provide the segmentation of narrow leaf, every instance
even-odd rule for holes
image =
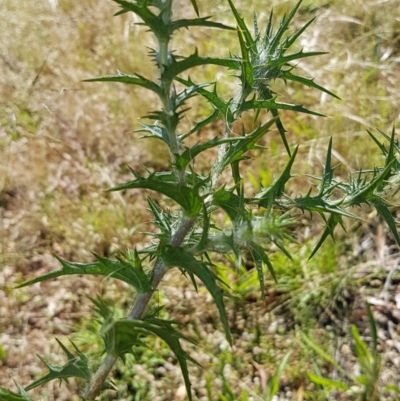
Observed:
[[[118,71],[117,75],[106,76],[93,78],[84,80],[83,82],[116,82],[134,85],[146,88],[156,93],[159,97],[163,96],[162,92],[162,88],[157,84],[147,79],[142,76],[137,74],[133,75],[129,75]]]
[[[375,320],[370,306],[368,302],[366,302],[366,307],[368,319],[369,320],[370,332],[373,342],[374,348],[374,352],[377,352],[378,340],[377,328]]]
[[[125,282],[136,288],[139,293],[143,293],[151,289],[151,285],[149,280],[140,265],[135,266],[123,261],[107,259],[96,255],[97,261],[95,262],[85,264],[81,263],[69,262],[55,255],[55,256],[62,265],[62,269],[55,270],[18,285],[16,288],[19,288],[30,285],[50,279],[68,275],[80,275],[84,274],[91,275],[98,275],[106,277],[111,277]]]
[[[71,377],[75,377],[83,379],[86,381],[90,381],[91,376],[91,372],[86,358],[78,349],[75,344],[71,340],[71,343],[77,352],[76,356],[71,353],[58,339],[57,341],[65,353],[68,359],[67,363],[62,366],[55,366],[51,364],[39,356],[39,357],[49,370],[48,374],[37,380],[25,388],[26,392],[32,389],[50,381],[59,379],[64,380]]]
[[[199,193],[199,187],[206,182],[204,180],[200,180],[198,184],[194,186],[190,186],[184,183],[175,181],[174,178],[164,174],[154,173],[146,177],[142,177],[136,174],[136,180],[120,184],[108,190],[109,191],[119,191],[128,189],[139,188],[149,189],[165,195],[179,204],[184,210],[189,217],[194,217],[198,215],[201,209],[203,201]]]
[[[210,16],[200,18],[192,19],[183,19],[172,21],[168,26],[169,31],[171,35],[175,31],[183,28],[187,28],[191,26],[203,26],[207,27],[214,28],[229,30],[235,30],[235,28],[217,22],[209,21]]]
[[[224,292],[217,284],[217,277],[207,266],[204,262],[198,261],[194,256],[183,249],[184,248],[169,246],[164,249],[162,257],[166,266],[171,267],[178,267],[191,273],[198,277],[203,283],[214,299],[215,302],[220,314],[221,319],[225,332],[226,337],[230,344],[232,344],[232,340],[226,311],[223,299]]]
[[[300,105],[297,105],[285,103],[279,103],[274,100],[256,100],[254,97],[252,100],[244,101],[240,109],[241,112],[249,110],[265,109],[270,110],[277,110],[281,109],[284,110],[288,110],[300,112],[317,116],[324,116],[324,115],[307,109]]]
[[[33,399],[29,397],[27,393],[23,390],[23,388],[19,386],[20,390],[20,394],[15,393],[3,387],[0,387],[0,401],[33,401]]]
[[[297,146],[284,170],[278,179],[273,182],[273,184],[268,187],[263,189],[260,193],[255,196],[254,199],[259,205],[259,206],[270,209],[273,202],[281,197],[284,193],[285,186],[288,181],[291,177],[291,169],[298,151],[298,147]]]
[[[178,75],[187,70],[191,68],[203,65],[218,65],[234,69],[237,63],[237,60],[229,58],[200,57],[196,51],[195,53],[177,62],[175,57],[170,65],[166,66],[162,74],[162,81],[172,82]]]
[[[254,42],[254,41],[249,30],[246,25],[243,18],[240,15],[234,5],[232,1],[233,0],[228,0],[231,9],[239,28],[239,33],[240,31],[243,35],[247,46],[251,46]]]
[[[380,197],[376,196],[370,199],[369,200],[369,201],[375,208],[380,216],[384,219],[395,239],[398,245],[400,246],[400,236],[397,228],[396,223],[390,211],[385,203]]]
[[[235,142],[231,143],[228,150],[225,154],[223,158],[219,163],[218,169],[221,171],[227,166],[235,161],[239,161],[244,159],[244,155],[249,151],[255,148],[256,142],[264,136],[269,130],[271,126],[275,123],[275,118],[265,124],[261,125],[251,133],[245,136],[239,137]]]
[[[343,227],[343,223],[341,215],[337,214],[331,214],[329,218],[326,223],[325,229],[318,242],[308,259],[309,260],[314,256],[323,244],[328,237],[329,235],[334,241],[334,230],[338,223],[339,224]]]
[[[226,190],[225,188],[221,188],[213,193],[212,201],[214,205],[221,207],[227,214],[231,220],[231,221],[235,221],[242,213],[239,208],[240,206],[240,199],[238,195],[234,194],[232,190]]]
[[[162,339],[174,353],[180,365],[186,388],[189,400],[192,400],[191,390],[191,386],[187,364],[187,360],[199,365],[198,363],[184,351],[180,343],[180,339],[193,342],[191,340],[180,333],[173,328],[173,322],[155,318],[150,318],[143,321],[141,320],[132,320],[124,319],[114,322],[108,329],[114,337],[116,343],[125,343],[127,348],[134,346],[135,342],[128,339],[132,337],[132,333],[138,332],[151,333]]]
[[[323,87],[315,83],[313,79],[309,79],[304,77],[299,76],[294,74],[289,71],[282,71],[282,75],[281,78],[285,80],[289,80],[291,81],[298,82],[308,87],[310,87],[321,91],[326,93],[331,96],[337,99],[340,99],[337,95]]]
[[[330,388],[334,388],[344,390],[346,390],[350,387],[344,383],[319,376],[316,375],[310,372],[306,372],[311,381],[315,384],[320,385],[323,387]]]
[[[124,14],[130,11],[134,13],[140,17],[144,22],[158,38],[164,39],[169,37],[169,33],[167,25],[165,25],[163,19],[161,18],[162,14],[158,15],[153,14],[147,6],[143,5],[139,5],[134,3],[121,0],[112,0],[121,6],[121,11],[117,12],[115,16]],[[192,4],[196,0],[191,0]]]

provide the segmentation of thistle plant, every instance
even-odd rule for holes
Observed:
[[[94,262],[83,264],[57,258],[62,268],[22,283],[20,287],[62,276],[79,274],[98,275],[123,281],[135,289],[136,296],[125,319],[116,319],[110,307],[100,298],[92,299],[96,313],[102,317],[101,335],[104,342],[104,357],[95,372],[90,369],[92,365],[73,342],[72,350],[59,343],[68,360],[64,366],[54,366],[42,359],[50,372],[24,388],[19,385],[20,395],[1,388],[1,400],[29,400],[28,391],[51,380],[75,377],[84,380],[83,399],[94,400],[107,386],[107,379],[115,363],[144,344],[143,339],[148,336],[158,336],[170,347],[180,365],[189,400],[193,399],[187,363],[197,363],[183,348],[181,340],[190,340],[181,333],[174,322],[160,318],[157,309],[150,309],[149,302],[169,269],[177,268],[196,288],[201,283],[213,297],[228,343],[233,344],[225,304],[225,295],[229,294],[229,286],[219,275],[212,262],[216,254],[235,260],[236,266],[241,266],[243,254],[250,255],[256,268],[261,294],[264,294],[264,284],[267,273],[277,280],[269,255],[272,246],[291,258],[287,244],[294,240],[287,228],[296,223],[295,216],[298,211],[320,214],[326,226],[310,258],[329,236],[333,237],[335,226],[343,225],[343,218],[359,219],[353,211],[355,206],[373,206],[384,219],[398,244],[400,240],[387,198],[398,186],[400,146],[393,131],[390,136],[381,131],[385,144],[369,133],[384,156],[384,165],[350,175],[348,181],[337,178],[332,163],[332,139],[329,144],[323,174],[311,176],[315,182],[307,193],[293,199],[285,191],[298,148],[289,144],[280,110],[323,116],[300,105],[280,102],[272,87],[274,81],[295,82],[337,97],[310,78],[295,74],[297,60],[324,54],[319,52],[292,51],[293,45],[314,20],[309,21],[296,31],[291,28],[292,21],[301,4],[301,0],[277,24],[272,12],[262,33],[255,16],[252,32],[236,9],[233,0],[227,0],[236,24],[232,27],[213,21],[208,17],[200,17],[196,0],[189,0],[198,17],[191,19],[173,19],[174,0],[113,0],[120,8],[116,15],[135,13],[158,44],[149,54],[157,68],[158,78],[120,72],[115,75],[89,79],[85,82],[116,82],[140,87],[157,95],[161,109],[150,111],[140,129],[146,138],[162,141],[169,149],[170,169],[162,172],[148,172],[144,176],[131,168],[132,180],[115,186],[107,191],[122,191],[133,189],[149,190],[173,201],[175,206],[169,209],[149,196],[147,200],[157,231],[153,233],[153,241],[148,247],[120,252],[109,258],[94,254]],[[282,172],[272,183],[255,194],[247,194],[244,186],[243,161],[249,159],[254,149],[260,149],[259,141],[274,129],[278,131],[289,159]],[[196,49],[187,57],[176,54],[173,45],[174,34],[182,28],[199,28],[236,31],[241,54],[227,57],[209,57],[200,55]],[[220,95],[216,82],[195,82],[189,75],[194,67],[215,65],[228,69],[238,88],[236,96],[228,99]],[[212,113],[186,131],[181,121],[187,111],[187,101],[195,97],[204,98],[212,107]],[[214,147],[217,151],[216,161],[211,162],[207,173],[197,171],[195,160]],[[235,131],[245,113],[252,113],[257,124],[256,129]],[[192,145],[190,139],[198,130],[212,129],[213,138]],[[217,226],[214,219],[222,213],[226,216],[226,226]],[[223,120],[225,127],[220,133],[212,123]]]

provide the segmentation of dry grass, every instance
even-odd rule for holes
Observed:
[[[62,336],[70,333],[72,325],[83,321],[89,314],[89,303],[82,294],[101,292],[110,299],[118,299],[118,294],[126,289],[108,281],[65,279],[18,291],[8,290],[17,281],[56,268],[52,251],[68,259],[86,261],[91,258],[90,251],[108,255],[118,248],[140,246],[148,241],[141,232],[148,230],[149,215],[141,193],[105,194],[104,189],[127,177],[126,163],[143,172],[143,166],[156,170],[168,165],[168,152],[152,142],[138,141],[139,135],[131,132],[139,127],[139,117],[155,107],[156,99],[130,87],[117,85],[82,83],[85,78],[113,73],[118,69],[127,73],[135,71],[150,76],[155,72],[142,44],[152,47],[151,40],[130,15],[111,18],[117,7],[110,1],[45,0],[20,2],[2,0],[0,55],[0,256],[0,344],[7,354],[2,362],[0,353],[0,385],[11,386],[13,378],[25,385],[42,370],[34,354],[38,353],[57,361],[53,335]],[[300,24],[316,14],[318,19],[307,31],[301,44],[305,50],[318,49],[330,54],[300,64],[299,68],[341,97],[341,101],[330,99],[312,90],[280,86],[276,88],[284,100],[301,103],[330,117],[324,119],[301,115],[284,114],[291,144],[300,144],[300,152],[295,169],[299,174],[310,173],[322,168],[329,138],[333,135],[336,161],[341,163],[340,173],[346,175],[361,166],[370,166],[379,161],[379,156],[365,132],[365,128],[388,130],[400,120],[400,0],[338,0],[327,2],[305,0],[296,22]],[[200,53],[221,55],[221,48],[237,52],[234,35],[213,32],[204,34],[194,30],[191,34],[181,33],[177,40],[177,47],[197,46]],[[284,161],[276,135],[272,134],[265,142],[270,151],[255,161],[250,172],[254,178],[271,179],[270,170],[277,174]],[[216,351],[215,316],[208,317],[207,305],[193,324],[193,335],[203,326],[206,339],[203,345],[211,353]],[[227,96],[235,90],[227,74],[216,68],[197,72],[193,76],[219,81]],[[273,1],[266,4],[258,0],[252,4],[264,22],[272,5],[278,13],[283,13],[294,1]],[[227,23],[227,3],[220,0],[211,5],[199,2],[203,14],[210,14]],[[33,394],[48,400],[71,399],[68,392],[51,385]],[[174,306],[173,295],[194,298],[194,293],[166,286],[165,295]],[[186,125],[205,113],[207,105],[196,105],[187,115]],[[308,186],[308,178],[298,178],[289,191],[303,194]],[[252,18],[251,1],[238,1],[238,8],[248,18]],[[241,371],[241,381],[254,388],[254,380]],[[197,373],[196,389],[204,389],[204,375]],[[252,352],[243,351],[242,364],[247,367]],[[179,12],[185,15],[191,11],[183,0]],[[259,313],[267,313],[258,303]],[[163,400],[179,399],[166,395]],[[170,385],[177,385],[180,375]],[[262,320],[261,327],[271,324]]]

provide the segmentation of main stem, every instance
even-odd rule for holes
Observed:
[[[158,55],[161,84],[163,88],[164,95],[162,99],[165,114],[172,117],[168,120],[173,122],[174,112],[171,96],[171,83],[163,78],[164,67],[170,65],[169,42],[169,36],[162,38],[158,38],[159,46],[159,55]],[[138,296],[131,311],[128,316],[128,320],[135,320],[141,318],[154,293],[166,272],[166,268],[162,258],[155,266],[153,271],[152,290]],[[93,376],[91,381],[84,392],[83,397],[88,400],[94,400],[99,394],[105,381],[109,375],[118,358],[119,357],[108,353]],[[179,227],[171,240],[171,245],[177,246],[181,245],[184,239],[193,226],[196,218],[188,218],[183,215]],[[166,128],[169,134],[170,140],[171,155],[174,163],[176,155],[180,152],[176,134],[176,126],[169,124]],[[164,22],[168,23],[171,18],[172,10],[172,0],[166,0],[163,15]],[[184,172],[180,171],[176,171],[178,181],[182,182],[184,179]]]

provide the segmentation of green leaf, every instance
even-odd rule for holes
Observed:
[[[363,341],[357,328],[354,324],[351,327],[352,334],[355,344],[355,350],[357,358],[363,372],[365,373],[371,370],[370,368],[373,363],[373,358],[367,347],[366,343]]]
[[[292,351],[289,351],[283,358],[276,370],[275,373],[269,381],[267,387],[267,391],[269,399],[271,399],[278,393],[279,389],[279,382],[285,368],[287,364],[292,353]]]
[[[285,80],[289,80],[291,81],[298,82],[308,87],[310,87],[321,91],[326,93],[331,96],[337,99],[340,99],[337,95],[323,87],[315,83],[313,79],[309,79],[293,74],[289,71],[282,71],[282,75],[280,77]]]
[[[273,184],[266,188],[263,188],[261,192],[254,197],[254,201],[260,206],[265,208],[270,209],[274,201],[280,198],[284,193],[285,186],[288,181],[291,177],[291,169],[298,151],[298,146],[297,146],[284,170],[278,179],[273,182]]]
[[[206,180],[198,180],[195,186],[190,186],[185,183],[175,181],[175,177],[161,173],[154,173],[146,177],[142,177],[132,171],[136,178],[136,180],[120,184],[108,190],[109,191],[119,191],[128,189],[139,188],[149,189],[162,194],[173,200],[181,206],[189,217],[194,217],[198,215],[201,209],[203,201],[199,193],[199,188],[204,184]]]
[[[326,222],[325,229],[318,242],[308,259],[309,260],[316,254],[319,249],[323,244],[329,235],[330,235],[334,242],[334,230],[338,223],[339,224],[344,228],[344,227],[341,215],[337,214],[331,214],[329,218]]]
[[[315,384],[320,385],[323,387],[330,388],[334,388],[344,390],[348,390],[349,386],[344,383],[319,376],[316,375],[310,372],[306,372],[310,380]]]
[[[277,281],[273,266],[264,248],[252,241],[248,245],[248,250],[251,254],[256,265],[260,288],[263,298],[265,294],[264,274],[263,271],[263,262],[267,266],[275,282]]]
[[[133,320],[123,319],[114,322],[108,329],[112,334],[114,336],[115,342],[120,344],[124,343],[126,348],[132,347],[135,343],[134,341],[130,340],[133,332],[148,334],[146,333],[151,333],[162,339],[174,353],[179,363],[184,379],[189,400],[192,400],[191,387],[187,365],[187,361],[192,362],[199,366],[200,366],[193,358],[184,351],[180,343],[181,339],[192,342],[194,342],[174,329],[173,326],[174,322],[155,318],[150,318],[143,321],[141,320]]]
[[[327,52],[303,52],[303,50],[301,50],[301,51],[284,56],[284,55],[281,56],[275,60],[270,60],[267,65],[271,68],[281,67],[287,65],[291,61],[299,59],[311,57],[328,54]],[[283,75],[285,74],[285,71],[282,71]],[[285,76],[279,75],[279,76],[280,78]]]
[[[22,387],[17,384],[18,387],[20,391],[20,394],[15,393],[9,390],[2,387],[0,387],[0,401],[32,401],[34,400],[30,397],[28,395]]]
[[[228,124],[232,123],[235,119],[231,110],[230,109],[230,103],[223,100],[217,93],[216,84],[214,86],[214,90],[211,92],[201,88],[196,91],[207,100],[220,114],[222,116],[227,120]],[[177,77],[174,79],[190,88],[194,83],[189,77],[187,81],[181,78]]]
[[[240,199],[238,195],[234,194],[232,190],[226,190],[225,188],[221,188],[213,193],[212,198],[212,203],[217,206],[224,210],[232,221],[234,221],[244,213],[240,208]]]
[[[159,16],[152,13],[148,7],[144,4],[139,5],[134,3],[121,0],[112,0],[121,6],[121,11],[114,14],[115,16],[124,14],[130,11],[134,13],[139,16],[155,35],[160,39],[164,40],[169,37],[168,25],[165,24],[162,18],[162,12]],[[194,0],[192,0],[193,4]]]
[[[287,17],[286,15],[285,15],[282,20],[278,29],[274,37],[269,36],[265,38],[268,44],[271,49],[275,49],[278,47],[279,43],[282,38],[284,34],[288,29],[290,24],[302,2],[302,0],[300,0],[293,8]],[[272,24],[269,24],[269,32],[271,35],[272,31]]]
[[[369,199],[369,201],[375,208],[380,216],[384,219],[395,239],[398,245],[400,246],[400,236],[397,228],[396,223],[388,207],[382,199],[382,198],[376,196],[374,197]]]
[[[253,86],[254,70],[250,60],[249,50],[242,36],[242,34],[238,29],[238,36],[242,55],[241,64],[242,74],[241,72],[242,90],[241,88],[242,95],[242,99],[244,99],[253,91]]]
[[[186,251],[182,247],[166,246],[163,251],[162,258],[167,267],[178,267],[191,273],[198,277],[203,283],[214,299],[214,300],[219,311],[222,323],[224,328],[226,337],[230,344],[232,344],[232,339],[230,331],[229,324],[223,298],[224,291],[217,285],[217,277],[207,266],[204,262],[198,261],[193,255]]]
[[[291,156],[290,148],[286,136],[286,130],[283,125],[277,110],[273,108],[266,108],[271,111],[272,116],[276,119],[276,126],[281,137],[282,141],[289,156]],[[261,101],[275,102],[275,98],[268,85],[260,84],[262,85],[258,85],[257,92]],[[258,107],[257,112],[258,113],[263,109]]]
[[[174,105],[175,109],[183,105],[185,101],[197,94],[198,94],[199,89],[203,88],[207,86],[209,86],[213,83],[193,84],[178,94],[176,96],[174,100]],[[185,82],[189,82],[191,81],[187,81]]]
[[[368,319],[369,320],[370,332],[372,339],[374,347],[374,352],[377,352],[378,343],[378,339],[377,328],[375,320],[372,313],[371,308],[368,302],[366,302],[366,307]]]
[[[193,7],[197,15],[199,15],[199,12],[198,7],[196,1],[197,0],[190,0]]]
[[[149,291],[151,288],[151,284],[147,276],[144,272],[139,258],[132,264],[125,261],[115,260],[108,259],[95,254],[97,261],[95,262],[85,264],[66,261],[56,255],[55,256],[62,265],[62,269],[50,272],[18,285],[16,288],[19,288],[30,285],[50,279],[68,275],[80,275],[84,274],[89,275],[98,275],[106,277],[111,277],[125,282],[135,287],[140,294]]]
[[[327,353],[317,344],[306,335],[305,333],[301,332],[300,334],[302,338],[302,342],[303,344],[306,348],[310,348],[326,361],[336,368],[337,369],[341,371],[342,373],[345,372],[343,368],[336,362],[334,358],[333,358]]]
[[[246,25],[244,21],[244,18],[241,17],[231,0],[228,0],[231,9],[239,28],[239,32],[243,35],[247,46],[251,46],[254,42],[254,41],[249,30]]]
[[[163,97],[162,87],[138,74],[132,75],[125,74],[119,71],[117,75],[106,76],[87,79],[82,82],[117,82],[127,84],[134,85],[146,88],[156,93],[159,97]]]
[[[71,377],[75,377],[83,379],[88,382],[91,378],[91,372],[86,357],[83,355],[72,341],[70,341],[76,351],[76,355],[72,354],[57,338],[56,340],[66,355],[68,359],[67,363],[62,366],[56,366],[52,365],[45,360],[39,356],[39,357],[49,370],[49,373],[36,381],[25,388],[26,392],[43,384],[53,380],[65,380]]]
[[[166,128],[162,126],[160,126],[156,123],[151,125],[142,123],[141,126],[142,124],[143,129],[135,130],[135,132],[148,132],[151,134],[149,135],[144,136],[141,138],[153,138],[162,140],[165,143],[170,147],[170,137],[168,132]]]
[[[184,170],[191,160],[192,160],[202,152],[222,144],[227,143],[238,141],[240,139],[245,139],[245,137],[227,138],[221,138],[216,137],[202,144],[196,144],[190,148],[184,149],[186,150],[176,157],[176,163],[179,170]]]
[[[244,160],[244,155],[250,150],[254,149],[256,142],[264,136],[269,130],[271,126],[275,123],[275,119],[273,119],[268,122],[260,126],[248,135],[237,138],[234,142],[230,144],[228,149],[223,158],[218,164],[217,170],[223,171],[225,167],[232,163],[236,161]]]
[[[185,134],[178,138],[182,141],[194,133],[196,133],[200,131],[200,130],[208,125],[212,122],[216,120],[220,117],[220,113],[219,111],[215,109],[213,113],[204,119],[200,121],[189,131]]]
[[[280,109],[285,110],[289,110],[317,116],[321,116],[324,117],[324,115],[307,109],[300,105],[297,105],[285,103],[277,103],[274,99],[268,100],[258,100],[255,98],[244,102],[243,103],[239,111],[242,112],[249,110],[265,109],[272,110],[278,110]]]
[[[210,21],[208,20],[212,17],[209,16],[200,18],[192,19],[183,19],[172,21],[168,26],[169,31],[171,35],[175,31],[183,28],[187,28],[191,26],[203,26],[212,28],[216,28],[228,30],[235,30],[235,28],[216,22]]]
[[[237,60],[230,58],[199,57],[197,50],[193,54],[187,57],[182,58],[180,61],[176,61],[176,57],[174,57],[171,64],[165,67],[161,78],[163,82],[170,82],[183,72],[194,67],[205,65],[217,65],[226,67],[231,68],[236,68]]]

